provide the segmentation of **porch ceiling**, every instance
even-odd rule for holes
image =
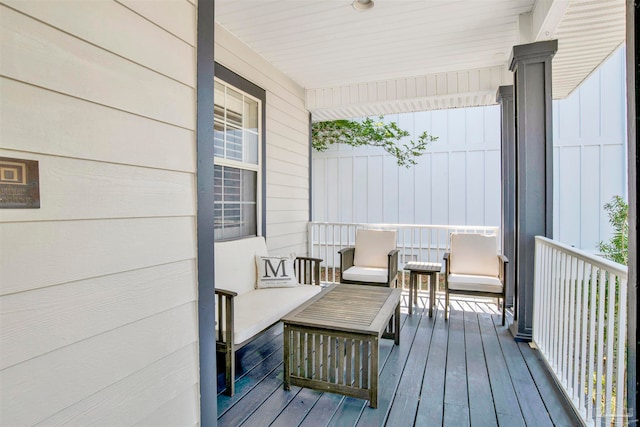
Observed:
[[[306,104],[315,120],[494,104],[497,86],[512,83],[512,74],[506,69],[512,46],[533,41],[559,38],[559,50],[553,62],[554,98],[565,97],[624,41],[625,0],[375,0],[375,8],[362,12],[356,11],[349,0],[216,0],[216,19],[218,23],[306,89]]]

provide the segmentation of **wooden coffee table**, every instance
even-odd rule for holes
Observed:
[[[398,346],[400,335],[400,306],[401,290],[376,286],[338,284],[331,286],[281,319],[284,324],[284,389],[289,391],[291,385],[332,392],[369,400],[372,408],[377,408],[379,368],[378,364],[379,338],[392,338]]]
[[[404,270],[410,271],[409,307],[408,311],[411,315],[414,302],[417,302],[417,275],[427,275],[429,278],[429,317],[432,317],[433,311],[433,307],[435,303],[435,294],[437,283],[438,274],[441,270],[442,266],[441,263],[421,262],[412,261],[404,265]]]

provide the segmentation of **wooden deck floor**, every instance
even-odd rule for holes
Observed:
[[[507,329],[500,325],[500,316],[494,303],[460,299],[453,302],[449,322],[443,320],[444,308],[442,295],[432,319],[425,308],[426,294],[419,295],[419,306],[411,316],[406,315],[407,294],[403,298],[403,312],[400,346],[394,346],[392,340],[382,340],[380,347],[380,374],[379,405],[377,409],[368,408],[368,401],[294,387],[289,391],[283,391],[283,357],[282,328],[278,325],[238,352],[236,394],[232,397],[218,395],[218,425],[223,426],[409,426],[552,426],[570,426],[579,425],[570,409],[566,406],[538,354],[525,343],[516,343]],[[219,391],[224,385],[223,378],[219,378]]]

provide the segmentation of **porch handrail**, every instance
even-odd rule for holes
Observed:
[[[339,280],[337,274],[340,264],[338,252],[341,248],[355,245],[355,231],[360,228],[370,228],[396,230],[398,238],[397,247],[400,251],[399,256],[399,273],[408,261],[419,261],[442,262],[442,257],[449,248],[449,233],[454,232],[462,232],[498,235],[500,227],[492,226],[442,225],[412,224],[371,223],[316,222],[308,222],[308,228],[309,256],[323,258],[323,281],[330,282],[335,282]]]
[[[625,425],[627,417],[625,403],[627,295],[627,267],[584,251],[544,237],[536,236],[534,288],[533,339],[557,381],[579,414],[587,425]]]

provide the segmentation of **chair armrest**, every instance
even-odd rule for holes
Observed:
[[[340,258],[340,280],[342,284],[342,273],[346,270],[354,265],[355,247],[347,247],[338,251]]]
[[[499,277],[504,286],[506,286],[506,265],[508,262],[508,258],[505,256],[499,253],[498,258],[500,263],[499,272]]]
[[[233,319],[234,317],[234,299],[238,294],[235,292],[222,289],[215,289],[217,308],[217,332],[216,341],[222,343],[226,343],[226,345],[233,345],[234,325]]]
[[[445,252],[443,256],[444,264],[445,281],[447,281],[447,276],[449,275],[450,261],[450,252]]]
[[[218,295],[220,295],[231,298],[237,296],[237,292],[225,290],[224,289],[216,288],[215,290],[215,294]]]
[[[338,253],[342,255],[350,252],[354,252],[355,251],[355,247],[346,247],[339,250]]]
[[[320,265],[323,259],[310,257],[304,257],[298,256],[295,260],[294,265],[299,283],[304,284],[310,284],[320,286]]]
[[[388,254],[388,286],[391,286],[391,282],[395,279],[398,273],[398,259],[399,249],[392,249]]]

